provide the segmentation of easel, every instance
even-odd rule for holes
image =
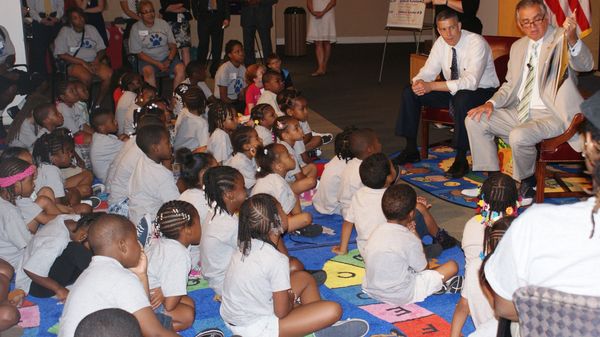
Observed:
[[[412,31],[414,41],[416,45],[416,49],[415,53],[419,54],[419,48],[422,35],[423,31],[430,30],[432,35],[432,41],[436,40],[435,39],[435,31],[433,23],[435,19],[435,13],[432,9],[432,13],[433,18],[431,23],[426,23],[424,22],[420,28],[405,27],[393,26],[386,24],[385,31],[386,29],[386,36],[383,49],[378,80],[378,83],[381,83],[384,65],[387,47],[389,36],[391,30],[397,30]],[[426,8],[433,8],[430,4]],[[418,37],[416,36],[418,32]]]

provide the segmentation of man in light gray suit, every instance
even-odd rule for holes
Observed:
[[[532,197],[534,193],[535,179],[536,144],[545,139],[560,135],[569,126],[574,115],[579,112],[579,105],[583,100],[576,86],[576,71],[591,71],[593,66],[593,58],[589,50],[577,36],[574,14],[567,18],[562,28],[551,27],[548,12],[542,0],[521,0],[516,7],[516,15],[518,26],[526,36],[515,42],[511,48],[506,80],[493,97],[484,104],[469,111],[465,123],[468,134],[473,161],[473,171],[499,171],[497,150],[493,137],[502,137],[512,148],[513,168],[513,179],[521,183],[519,191],[524,198]],[[564,33],[568,42],[569,66],[567,79],[560,87],[557,93],[542,81],[551,64],[550,55]],[[570,139],[569,143],[576,151],[582,151],[579,136]]]

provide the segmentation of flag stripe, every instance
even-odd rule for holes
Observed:
[[[589,34],[591,30],[591,9],[589,0],[545,0],[547,6],[554,15],[558,25],[562,25],[566,18],[576,10],[576,20],[578,27],[578,29],[582,36]]]

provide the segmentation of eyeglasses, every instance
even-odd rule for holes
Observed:
[[[531,28],[535,25],[536,26],[540,24],[541,22],[545,20],[545,13],[542,17],[534,18],[533,20],[529,21],[530,20],[524,21],[520,21],[520,25],[524,28]]]
[[[154,14],[155,12],[155,10],[150,10],[152,11],[144,11],[139,13],[143,15],[150,14]]]

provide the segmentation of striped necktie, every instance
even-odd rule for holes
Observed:
[[[50,0],[44,0],[44,9],[46,16],[48,16],[53,12],[52,9],[52,1]]]
[[[452,49],[452,55],[451,66],[450,71],[451,69],[451,75],[450,80],[455,80],[459,79],[459,71],[457,61],[457,57],[456,50],[453,46]],[[454,114],[454,107],[451,100],[449,104],[449,113],[453,118]]]
[[[529,117],[530,113],[530,108],[535,77],[535,68],[537,64],[537,44],[533,44],[532,49],[531,55],[529,61],[527,65],[528,71],[526,78],[522,97],[517,106],[518,119],[520,124],[524,123]]]

